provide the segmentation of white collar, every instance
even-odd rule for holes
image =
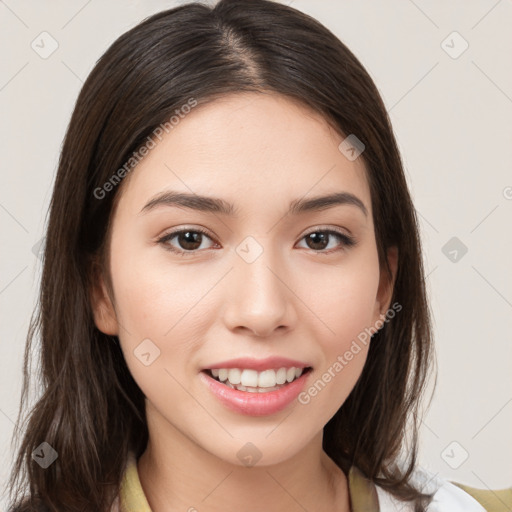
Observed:
[[[435,492],[433,499],[427,508],[427,512],[487,512],[474,498],[457,486],[444,479],[439,478],[435,475],[424,469],[418,467],[413,474],[411,481],[416,487],[428,492]],[[387,491],[377,485],[376,488],[379,500],[380,512],[414,512],[414,508],[411,502],[404,502],[397,499]]]

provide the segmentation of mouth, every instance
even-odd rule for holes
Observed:
[[[261,372],[251,369],[229,368],[207,369],[201,370],[204,374],[227,387],[235,390],[253,393],[265,393],[275,391],[287,386],[302,376],[312,371],[312,367],[299,368],[293,367],[281,367],[281,368],[265,370]]]
[[[204,369],[199,372],[199,376],[210,392],[224,407],[238,414],[249,416],[267,416],[279,413],[292,405],[305,387],[313,367],[294,367],[290,366],[273,369],[265,369],[260,372],[253,369],[232,368],[216,368]]]

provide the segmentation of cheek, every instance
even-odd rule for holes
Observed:
[[[377,253],[370,249],[352,254],[343,262],[339,265],[328,268],[310,268],[301,274],[307,277],[302,281],[300,293],[305,297],[304,303],[314,313],[322,327],[322,335],[318,338],[325,341],[327,348],[339,350],[350,344],[351,340],[366,328],[371,326],[375,309],[379,282],[379,270]]]
[[[142,250],[134,244],[130,246],[124,239],[124,245],[113,240],[112,245],[111,271],[116,301],[116,314],[119,325],[119,337],[126,362],[135,380],[147,396],[162,388],[162,382],[167,382],[171,388],[175,382],[165,376],[164,371],[168,372],[178,380],[191,371],[191,365],[195,360],[193,355],[200,347],[201,340],[204,339],[205,309],[208,303],[204,295],[206,290],[215,284],[215,276],[210,276],[211,283],[193,283],[194,274],[189,270],[181,270],[172,265],[150,259],[152,251]]]
[[[162,275],[153,268],[138,272],[134,270],[124,277],[119,273],[118,289],[114,291],[118,299],[118,316],[126,329],[121,329],[120,342],[125,360],[131,374],[146,397],[164,411],[169,405],[172,396],[172,404],[189,403],[190,397],[183,387],[190,377],[196,371],[194,354],[200,349],[204,336],[204,311],[201,307],[201,302],[195,307],[202,294],[192,292],[180,273]]]
[[[143,237],[139,234],[120,233],[118,239],[113,239],[111,249],[111,269],[117,306],[118,318],[127,331],[138,337],[153,337],[160,340],[171,338],[173,333],[180,328],[183,323],[190,324],[189,316],[193,311],[193,307],[201,298],[208,283],[192,281],[194,276],[189,267],[169,263],[170,258],[165,251],[155,247],[143,246]]]
[[[314,324],[318,326],[312,336],[317,339],[323,356],[322,363],[316,370],[314,380],[304,393],[299,401],[305,405],[311,403],[323,420],[328,421],[345,401],[355,385],[362,372],[368,352],[379,280],[378,258],[375,251],[361,252],[352,259],[347,259],[346,264],[332,269],[328,272],[307,273],[308,278],[303,285],[308,291],[308,305],[319,321]]]

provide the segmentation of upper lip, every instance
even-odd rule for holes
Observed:
[[[257,359],[247,357],[239,358],[218,362],[202,369],[205,370],[226,368],[233,368],[252,369],[258,371],[263,371],[269,369],[278,369],[284,367],[288,368],[292,367],[304,369],[311,366],[307,363],[283,357],[270,357],[263,359]]]

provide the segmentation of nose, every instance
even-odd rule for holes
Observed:
[[[250,335],[261,337],[268,337],[279,331],[286,332],[294,328],[297,318],[294,300],[295,295],[291,289],[290,278],[281,265],[270,255],[270,251],[264,251],[255,261],[248,263],[236,254],[235,267],[230,274],[228,286],[229,291],[227,303],[224,310],[224,320],[228,329],[241,332],[246,331]]]

